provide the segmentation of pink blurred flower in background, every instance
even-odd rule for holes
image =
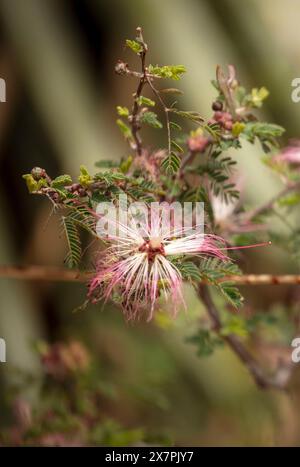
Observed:
[[[291,139],[289,146],[281,150],[281,152],[273,157],[273,161],[280,163],[282,162],[298,166],[300,165],[300,140],[293,139],[292,141]]]

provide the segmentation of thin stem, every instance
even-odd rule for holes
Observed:
[[[134,103],[132,109],[132,121],[131,119],[132,134],[135,144],[135,148],[138,156],[142,155],[142,140],[139,133],[140,127],[138,112],[139,110],[138,99],[141,95],[142,90],[145,82],[143,78],[145,77],[141,78],[136,92],[134,96]]]
[[[231,348],[238,357],[247,368],[258,386],[263,389],[270,388],[274,388],[282,390],[286,388],[287,383],[290,377],[292,369],[292,365],[288,366],[281,366],[278,368],[276,373],[270,376],[266,374],[255,359],[246,348],[236,335],[222,335],[221,331],[222,329],[222,324],[219,315],[219,313],[212,299],[209,291],[207,287],[203,285],[200,285],[198,291],[198,295],[205,306],[212,323],[214,329]]]
[[[268,201],[257,208],[253,209],[253,210],[248,212],[243,216],[246,221],[250,221],[256,217],[273,208],[278,200],[290,193],[292,192],[300,189],[300,182],[288,186],[283,189],[277,194],[274,196]]]
[[[171,131],[170,127],[169,110],[164,101],[160,95],[159,91],[155,88],[150,78],[146,74],[146,79],[153,92],[158,99],[164,111],[165,115],[167,131],[168,145],[168,154],[172,153],[171,152]]]
[[[197,153],[194,151],[189,151],[182,160],[182,161],[179,172],[178,173],[178,178],[182,178],[183,176],[185,167],[191,163],[192,163],[193,160]]]
[[[86,282],[93,276],[93,272],[83,272],[76,270],[70,270],[58,267],[33,265],[25,266],[18,266],[2,265],[0,268],[0,278],[5,278],[27,280],[57,281],[60,282]],[[221,279],[220,282],[227,281],[229,280],[239,285],[250,285],[254,286],[261,285],[296,285],[300,284],[300,275],[276,275],[262,274],[258,275],[252,274],[246,275],[236,275],[226,276]]]
[[[290,222],[288,222],[287,218],[275,209],[273,207],[273,213],[275,214],[285,227],[287,227],[289,231],[293,234],[296,234],[294,227],[292,226]]]
[[[81,272],[77,270],[72,270],[64,269],[59,267],[45,266],[32,265],[28,266],[0,266],[0,278],[6,278],[26,280],[33,280],[55,282],[85,282],[92,278],[93,273],[85,272]]]
[[[141,59],[141,64],[142,72],[140,76],[139,81],[138,87],[134,95],[134,102],[132,107],[131,122],[132,134],[134,141],[134,148],[136,151],[138,156],[142,156],[142,140],[139,131],[141,127],[139,120],[139,105],[138,100],[141,96],[142,91],[146,81],[147,80],[146,75],[145,59],[147,50],[147,46],[143,40],[142,29],[137,27],[137,33],[142,45],[143,49],[140,55]]]
[[[149,72],[143,73],[137,71],[131,70],[128,67],[125,72],[126,75],[129,76],[141,79],[142,78],[145,76],[146,76],[150,79],[162,79],[161,77],[150,73]]]
[[[226,103],[231,114],[235,119],[236,117],[236,108],[233,96],[232,87],[232,83],[235,79],[235,69],[232,65],[228,65],[228,76],[226,76],[220,66],[220,65],[217,66],[216,75],[217,81],[222,92],[225,98]]]

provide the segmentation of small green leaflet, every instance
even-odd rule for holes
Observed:
[[[173,65],[157,66],[149,65],[148,69],[150,74],[154,75],[161,78],[169,78],[175,80],[180,80],[182,74],[186,72],[186,70],[185,66],[181,65]]]
[[[121,119],[117,119],[117,121],[116,122],[122,133],[125,138],[126,139],[130,139],[132,138],[132,134],[131,130]]]
[[[171,143],[172,147],[177,151],[181,153],[185,152],[184,151],[183,149],[176,141],[172,140]]]
[[[163,88],[165,89],[160,89],[159,92],[164,94],[168,94],[183,95],[183,91],[180,90],[176,88]]]
[[[200,112],[192,111],[182,111],[174,108],[170,108],[169,111],[181,117],[192,121],[196,123],[200,123],[204,122],[204,121],[203,117],[198,113]]]
[[[60,188],[72,184],[72,179],[70,175],[65,175],[67,174],[56,177],[51,183],[51,187],[56,188]]]
[[[152,100],[146,97],[142,96],[140,96],[137,100],[139,106],[145,105],[146,106],[151,107],[155,106],[155,102]]]
[[[126,42],[126,46],[130,48],[134,53],[141,53],[143,50],[143,46],[138,42],[134,40],[131,40],[127,39]]]
[[[198,267],[191,261],[187,261],[182,263],[177,264],[177,266],[182,275],[183,279],[193,282],[193,281],[198,282],[200,282],[201,278],[201,274]]]
[[[118,115],[122,117],[128,117],[129,115],[129,111],[127,107],[118,106],[116,107]]]
[[[182,127],[176,123],[172,121],[170,121],[170,127],[175,130],[181,131],[182,129]]]
[[[162,123],[158,120],[157,116],[154,112],[148,111],[146,112],[144,112],[141,117],[141,122],[144,123],[145,123],[154,128],[156,128],[160,129],[163,127]]]
[[[126,180],[126,177],[123,173],[119,172],[114,172],[106,171],[104,172],[99,172],[94,175],[94,180],[101,181],[103,181],[107,186],[114,185],[116,181],[121,181]]]
[[[280,137],[284,133],[285,129],[278,125],[270,123],[260,122],[247,122],[241,135],[243,135],[249,142],[254,143],[256,137],[259,139],[262,145],[265,152],[267,152],[270,150],[269,145],[274,146],[278,145],[276,138]]]

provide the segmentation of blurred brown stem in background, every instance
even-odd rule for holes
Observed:
[[[27,280],[40,280],[47,281],[70,282],[84,282],[89,280],[93,276],[93,272],[74,270],[70,270],[58,267],[33,265],[25,266],[20,266],[0,265],[0,278],[7,278]],[[259,274],[246,274],[242,275],[235,275],[225,276],[219,281],[223,282],[229,280],[239,285],[292,285],[300,284],[300,275],[281,275]]]
[[[257,385],[262,389],[273,388],[282,390],[285,389],[292,373],[292,362],[288,365],[280,363],[275,373],[271,375],[267,374],[247,349],[237,336],[232,334],[228,335],[222,335],[222,323],[217,309],[212,299],[209,291],[206,285],[201,284],[198,289],[198,295],[205,306],[208,314],[211,320],[214,331],[221,336],[247,368],[253,377]]]
[[[37,266],[33,265],[31,266],[0,266],[0,277],[4,278],[8,278],[26,280],[35,280],[65,282],[83,282],[88,281],[92,277],[93,273],[86,272],[82,272],[77,270],[70,270],[57,267],[47,266]]]
[[[296,191],[300,189],[300,182],[296,182],[285,187],[278,193],[275,195],[268,201],[257,208],[254,209],[246,213],[245,214],[245,220],[250,221],[258,216],[263,214],[267,211],[273,209],[276,204],[276,202],[280,200],[280,199],[294,191]]]

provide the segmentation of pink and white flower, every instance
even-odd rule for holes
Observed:
[[[183,280],[180,271],[171,260],[171,256],[185,255],[212,256],[224,260],[228,259],[222,250],[226,250],[224,241],[220,238],[209,234],[204,234],[196,229],[191,232],[183,228],[171,233],[164,225],[159,214],[149,226],[147,222],[132,223],[128,226],[115,221],[118,233],[107,238],[110,245],[104,252],[97,265],[97,271],[89,286],[89,298],[93,303],[102,299],[107,300],[117,291],[122,296],[122,307],[128,319],[135,318],[140,310],[148,310],[150,320],[153,316],[156,304],[161,295],[167,301],[171,300],[174,315],[176,313],[180,303],[184,304],[182,289]]]

